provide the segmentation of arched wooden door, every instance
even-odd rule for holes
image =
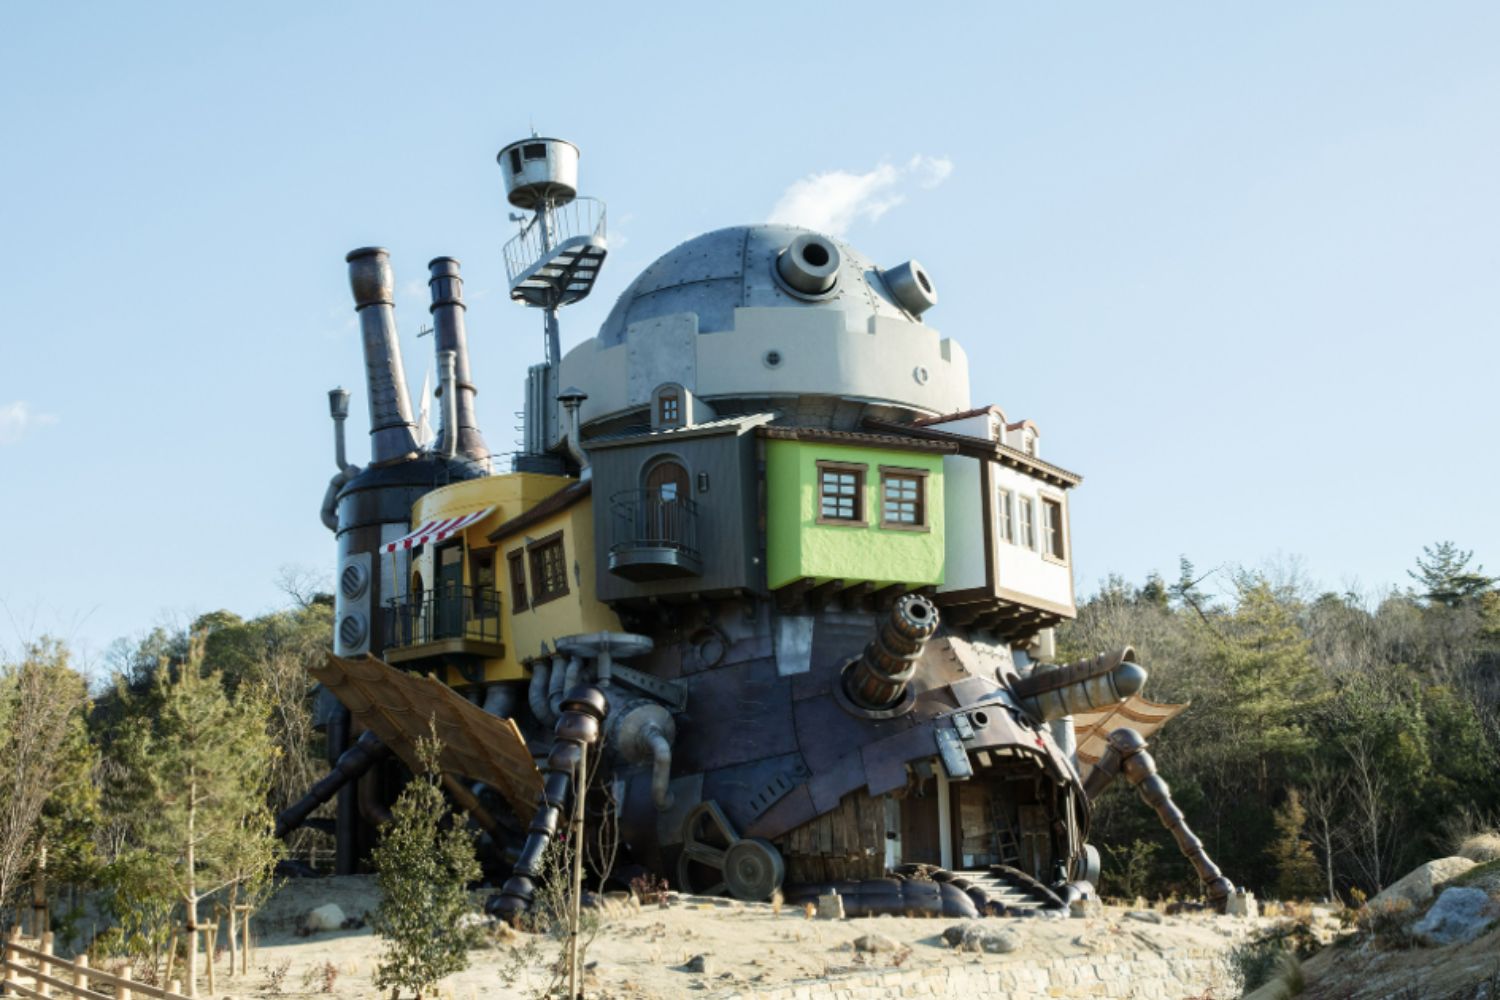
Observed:
[[[689,483],[687,471],[679,462],[667,460],[658,462],[648,470],[645,483],[644,528],[653,543],[678,544],[682,543],[684,513],[683,509],[688,498]]]

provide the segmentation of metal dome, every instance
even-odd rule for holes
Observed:
[[[871,318],[879,316],[912,322],[915,317],[899,305],[879,268],[863,255],[841,241],[797,227],[778,225],[746,225],[715,230],[684,242],[649,265],[621,295],[597,335],[604,347],[624,343],[628,326],[641,321],[681,313],[697,313],[699,333],[732,331],[736,307],[782,306],[834,310],[845,312],[848,329],[866,331]],[[777,266],[784,250],[800,255],[810,244],[814,248],[804,267]],[[836,268],[831,288],[817,290],[825,284],[829,267]],[[799,255],[787,261],[804,264]],[[833,259],[823,264],[824,253]]]

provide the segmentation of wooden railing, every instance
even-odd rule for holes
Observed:
[[[63,961],[53,955],[52,934],[44,934],[36,949],[22,945],[18,927],[5,942],[3,966],[0,970],[0,995],[34,998],[71,997],[86,1000],[134,1000],[137,996],[156,1000],[191,1000],[180,992],[181,986],[173,980],[166,989],[132,980],[129,965],[116,974],[91,968],[86,954],[81,954],[70,961]],[[112,995],[97,992],[92,985],[112,986]],[[30,985],[23,984],[22,980],[30,980]]]

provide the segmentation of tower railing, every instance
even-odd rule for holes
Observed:
[[[547,256],[573,241],[584,240],[602,244],[606,236],[606,207],[604,201],[588,197],[577,197],[563,206],[548,205],[537,212],[520,232],[503,246],[508,281],[513,285]]]

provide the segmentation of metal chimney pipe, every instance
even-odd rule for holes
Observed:
[[[394,316],[394,280],[387,249],[375,247],[355,249],[347,255],[351,288],[360,320],[369,389],[370,431],[372,442],[371,465],[377,465],[415,456],[418,448]]]
[[[346,456],[345,422],[348,417],[350,393],[341,387],[329,391],[330,414],[334,424],[336,467],[342,472],[349,467]]]
[[[444,426],[438,445],[441,452],[452,455],[456,448],[447,440],[452,433],[448,427],[457,427],[456,453],[489,471],[490,453],[476,422],[474,400],[477,390],[471,381],[465,319],[466,307],[462,295],[462,281],[459,262],[451,257],[437,257],[429,263],[430,274],[429,285],[432,301],[430,311],[433,318],[435,351],[440,355],[444,351],[455,351],[456,384],[458,388],[456,401],[457,423]]]
[[[456,380],[456,352],[449,350],[438,351],[439,388],[438,393],[442,405],[441,416],[442,432],[439,437],[438,446],[439,453],[450,459],[455,456],[460,436],[454,432],[458,426]]]

